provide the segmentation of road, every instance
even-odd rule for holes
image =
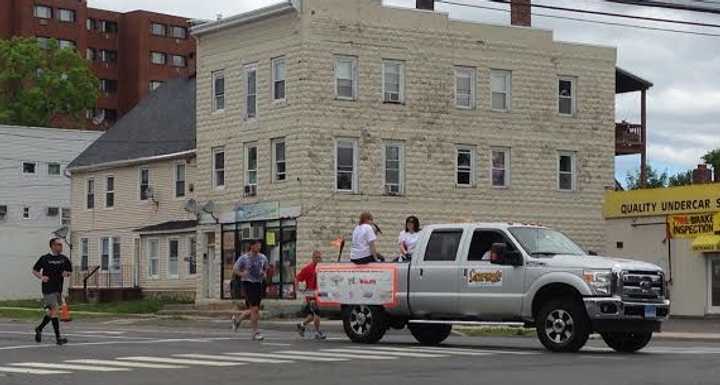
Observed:
[[[610,351],[599,340],[592,340],[582,352],[577,354],[555,354],[544,351],[533,337],[470,337],[452,336],[439,348],[418,347],[406,331],[391,331],[379,345],[352,345],[339,330],[331,330],[327,342],[301,338],[288,327],[278,327],[265,331],[266,341],[252,342],[248,329],[233,333],[226,322],[190,326],[181,322],[156,325],[129,325],[119,321],[78,321],[63,325],[70,344],[60,347],[52,345],[51,327],[46,330],[43,344],[34,344],[31,323],[0,321],[0,384],[146,385],[153,384],[184,385],[241,383],[248,384],[272,384],[317,385],[345,383],[351,381],[353,385],[372,384],[414,385],[425,384],[581,384],[585,385],[628,384],[718,384],[720,376],[720,344],[658,341],[639,354],[625,355]]]

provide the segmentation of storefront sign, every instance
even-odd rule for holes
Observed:
[[[626,218],[650,216],[661,216],[679,214],[698,214],[709,212],[720,211],[720,184],[706,184],[680,187],[635,190],[623,192],[607,192],[605,196],[604,209],[605,218]]]
[[[396,305],[396,298],[397,270],[395,264],[379,264],[364,266],[349,264],[321,264],[317,266],[318,302],[321,305],[354,304],[373,305],[380,305],[391,307]]]
[[[258,220],[276,219],[281,217],[280,216],[279,202],[263,202],[259,203],[238,206],[235,210],[235,222],[244,222]]]
[[[715,223],[720,221],[720,213],[704,213],[700,214],[689,214],[668,216],[668,225],[671,238],[684,238],[693,239],[703,235],[713,235],[716,231],[720,231],[720,227],[715,227]]]
[[[692,244],[693,251],[708,252],[716,252],[720,251],[720,235],[704,235],[695,239]]]

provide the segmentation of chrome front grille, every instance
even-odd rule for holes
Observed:
[[[632,301],[656,301],[664,299],[665,295],[665,282],[663,272],[647,271],[622,271],[619,282],[619,291],[624,299]]]

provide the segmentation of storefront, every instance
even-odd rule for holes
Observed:
[[[617,192],[607,192],[605,199],[604,213],[606,221],[608,255],[641,260],[660,265],[666,272],[670,296],[673,301],[671,314],[682,316],[702,316],[720,313],[720,184],[705,184],[690,186]]]

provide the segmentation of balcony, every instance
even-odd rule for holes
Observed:
[[[616,156],[640,154],[640,162],[641,184],[644,184],[647,161],[646,157],[647,153],[647,108],[646,104],[647,98],[647,90],[653,86],[652,83],[620,68],[616,67],[616,76],[615,78],[616,94],[622,94],[632,92],[641,92],[640,105],[640,118],[641,122],[638,124],[624,121],[616,123],[615,138],[616,147],[615,152]]]
[[[616,124],[615,135],[616,151],[616,156],[625,155],[640,154],[644,151],[643,128],[641,124],[634,124],[623,121]]]

